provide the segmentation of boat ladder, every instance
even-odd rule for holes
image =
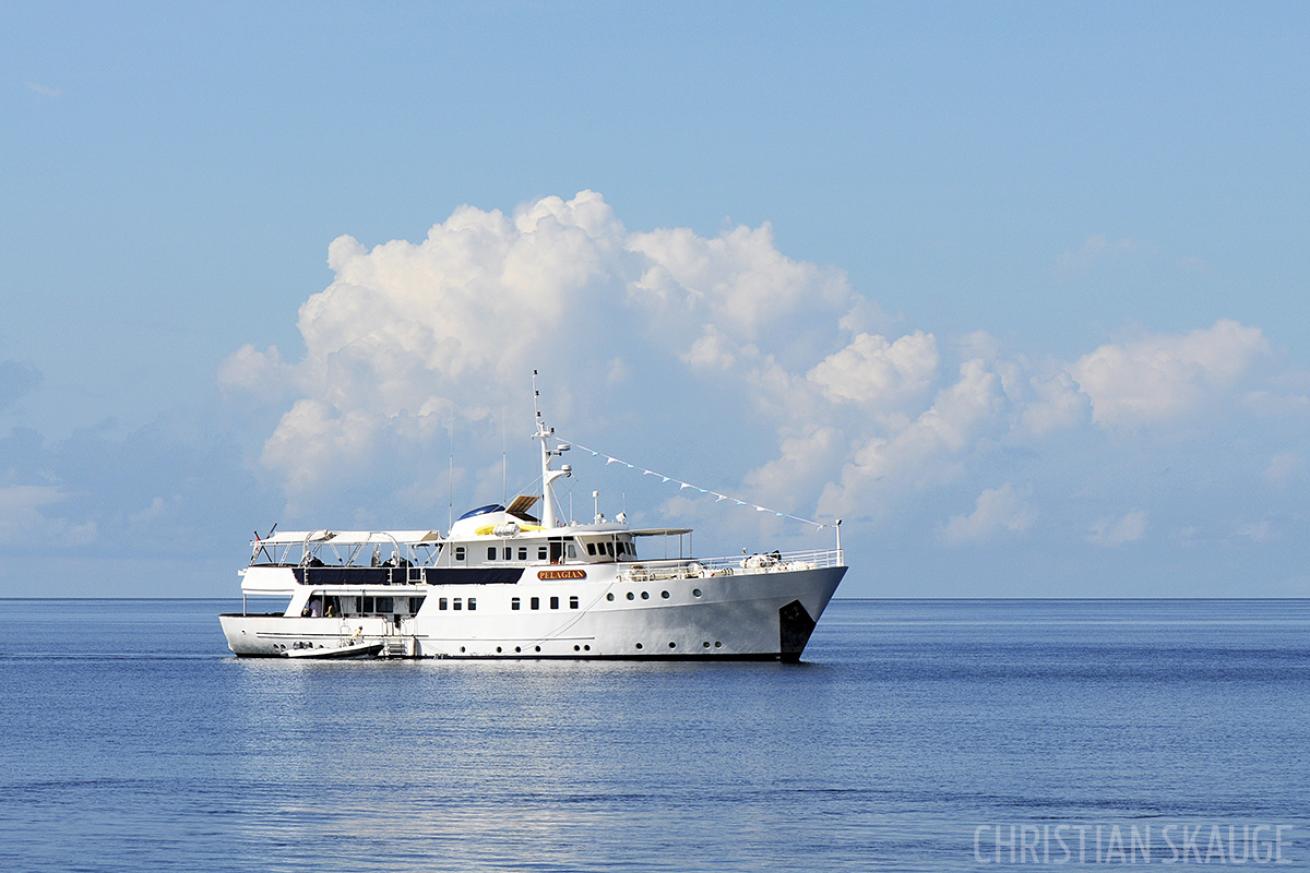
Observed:
[[[412,657],[411,642],[413,638],[406,636],[388,636],[384,640],[383,656],[389,658],[405,658]]]

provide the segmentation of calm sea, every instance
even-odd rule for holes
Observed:
[[[1283,869],[1310,869],[1310,601],[836,601],[824,617],[802,665],[714,664],[237,661],[228,655],[214,615],[234,607],[227,601],[9,601],[0,638],[0,870],[855,870],[976,870],[1062,861],[1065,868],[1115,866],[1114,835],[1150,839],[1137,864],[1187,860],[1187,827],[1196,851],[1209,850],[1216,830],[1228,841],[1223,861],[1260,860],[1278,830]],[[1014,860],[1011,839],[1032,844]]]

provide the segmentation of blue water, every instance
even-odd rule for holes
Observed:
[[[3,601],[6,620],[0,639],[0,870],[932,870],[994,870],[993,842],[977,828],[1043,825],[1283,824],[1282,869],[1310,868],[1310,601],[836,601],[822,620],[802,665],[714,664],[237,661],[228,656],[215,618],[225,601]]]

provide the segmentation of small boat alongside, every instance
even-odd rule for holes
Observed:
[[[296,659],[345,659],[375,657],[384,650],[384,642],[355,642],[331,646],[320,644],[304,644],[299,646],[293,645],[282,652],[284,657]]]
[[[598,511],[589,524],[561,518],[552,488],[558,479],[573,476],[570,464],[553,465],[573,447],[556,438],[538,408],[536,438],[540,443],[542,494],[517,496],[509,505],[488,504],[466,512],[445,533],[435,530],[275,532],[253,540],[250,564],[240,572],[244,610],[219,617],[230,651],[241,657],[335,658],[372,657],[499,659],[745,659],[798,661],[847,569],[837,520],[835,548],[792,552],[775,551],[718,558],[691,557],[688,528],[630,528],[623,513],[612,522]],[[245,609],[248,596],[287,597],[283,611],[256,615]],[[662,541],[664,556],[652,557]],[[540,501],[540,517],[530,514]]]

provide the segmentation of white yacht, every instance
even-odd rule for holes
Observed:
[[[835,549],[744,554],[726,558],[695,558],[684,552],[692,530],[684,528],[632,529],[621,512],[613,523],[597,512],[590,524],[560,520],[553,491],[555,480],[573,475],[569,464],[554,465],[572,446],[556,438],[538,408],[536,438],[540,443],[542,495],[522,495],[506,506],[494,503],[465,512],[448,530],[275,532],[253,541],[250,565],[240,571],[243,612],[219,616],[229,647],[237,656],[574,659],[753,659],[797,661],[846,571],[838,520]],[[246,611],[249,596],[289,598],[284,609],[271,614]],[[540,501],[540,517],[530,514]]]

